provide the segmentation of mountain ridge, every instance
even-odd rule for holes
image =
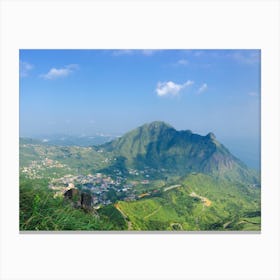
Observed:
[[[211,132],[204,136],[194,133],[190,130],[177,130],[167,123],[159,121],[155,121],[138,127],[128,132],[122,136],[112,141],[99,146],[108,152],[112,152],[117,156],[122,158],[127,166],[137,168],[146,166],[160,169],[162,168],[181,176],[193,172],[197,172],[209,174],[216,176],[224,176],[229,179],[233,180],[244,181],[252,183],[259,183],[258,176],[250,169],[243,162],[233,155],[230,152],[226,147],[217,140],[213,132]]]

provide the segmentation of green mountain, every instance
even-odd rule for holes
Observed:
[[[153,168],[159,170],[164,170],[166,174],[174,174],[181,176],[194,172],[207,174],[232,180],[257,184],[259,180],[257,173],[250,169],[242,162],[230,153],[227,148],[218,142],[214,134],[210,133],[205,136],[192,133],[190,130],[178,131],[171,126],[163,122],[156,121],[139,127],[127,133],[123,136],[101,146],[105,151],[113,153],[117,158],[124,168],[128,167],[140,169],[147,168]]]

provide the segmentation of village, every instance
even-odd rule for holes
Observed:
[[[95,174],[81,175],[73,175],[69,174],[57,179],[52,179],[48,187],[54,191],[55,191],[55,196],[62,196],[68,191],[72,189],[77,189],[81,192],[89,194],[91,197],[91,206],[97,209],[102,205],[108,205],[114,203],[119,200],[130,201],[134,201],[146,197],[155,195],[160,191],[156,189],[153,189],[139,193],[135,187],[136,185],[140,184],[146,187],[150,182],[149,180],[131,181],[127,181],[125,177],[118,176],[114,181],[110,176],[100,173]]]
[[[45,174],[41,174],[44,172],[42,171],[53,169],[57,170],[58,169],[65,169],[70,170],[70,168],[66,165],[59,162],[58,161],[47,158],[45,158],[41,160],[34,160],[27,166],[22,167],[20,171],[21,171],[21,173],[25,175],[31,179],[40,179],[45,177]],[[56,174],[56,172],[53,173]]]
[[[91,197],[91,207],[98,208],[103,205],[108,205],[114,203],[118,200],[133,201],[154,195],[159,191],[150,187],[152,183],[150,179],[149,170],[128,169],[128,175],[124,175],[122,171],[117,169],[112,170],[112,174],[110,175],[98,172],[93,174],[90,173],[86,175],[80,174],[72,174],[74,170],[67,165],[55,160],[49,159],[47,157],[41,160],[33,161],[27,166],[21,168],[21,174],[31,179],[40,179],[45,178],[49,179],[49,188],[54,191],[54,197],[63,197],[66,192],[71,189],[78,189],[80,192],[89,194]],[[135,187],[141,185],[145,190],[139,192],[139,188]]]

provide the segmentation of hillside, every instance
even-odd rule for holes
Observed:
[[[166,174],[175,174],[181,176],[194,172],[204,173],[213,175],[217,177],[223,176],[231,180],[238,180],[244,182],[259,183],[259,179],[257,173],[251,170],[243,163],[229,152],[228,149],[218,142],[213,133],[210,133],[205,136],[195,134],[188,130],[182,131],[178,131],[166,123],[157,121],[139,127],[129,132],[123,136],[110,142],[100,146],[106,151],[112,153],[121,160],[123,168],[131,167],[139,169],[148,168],[153,168],[159,170],[163,169]]]
[[[120,202],[116,205],[130,223],[131,230],[180,230],[193,231],[216,230],[220,231],[237,230],[260,230],[260,189],[252,186],[248,186],[237,183],[233,184],[226,180],[215,179],[210,176],[202,174],[196,174],[187,176],[172,188],[163,189],[160,195],[132,202]]]

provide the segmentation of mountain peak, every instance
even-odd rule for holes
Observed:
[[[214,133],[211,132],[207,134],[206,137],[211,139],[212,140],[216,140],[216,137]]]
[[[178,131],[170,125],[160,121],[155,121],[143,125],[127,133],[121,137],[103,145],[104,149],[109,152],[113,152],[117,155],[122,157],[125,161],[126,166],[138,169],[150,168],[154,170],[166,169],[166,173],[175,174],[181,176],[193,172],[197,172],[211,174],[222,174],[242,180],[247,179],[252,181],[252,177],[246,166],[237,159],[220,143],[217,140],[213,132],[209,133],[205,136],[194,134],[189,130]]]
[[[150,123],[146,123],[145,125],[142,125],[150,129],[159,128],[174,128],[171,125],[162,121],[154,121]]]

